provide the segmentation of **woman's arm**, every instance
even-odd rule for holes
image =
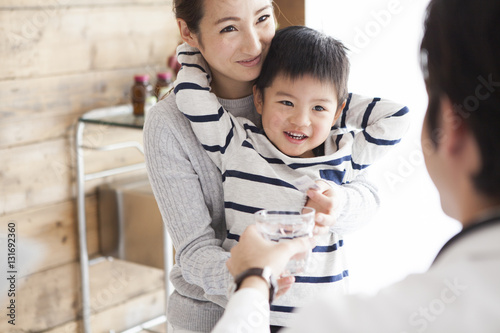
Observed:
[[[224,264],[230,255],[221,246],[226,232],[222,199],[222,190],[220,173],[201,148],[187,121],[176,109],[175,96],[171,95],[154,107],[148,115],[144,131],[144,142],[146,161],[150,181],[165,224],[172,239],[176,252],[176,266],[180,267],[184,284],[175,286],[179,293],[192,298],[209,299],[222,306],[225,306],[227,289],[232,280]]]

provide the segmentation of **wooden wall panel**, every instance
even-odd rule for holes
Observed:
[[[79,260],[75,196],[75,156],[73,142],[73,124],[81,114],[95,108],[127,103],[134,73],[147,73],[154,77],[155,73],[165,68],[167,57],[173,53],[178,42],[178,32],[171,8],[172,2],[162,0],[4,0],[0,4],[0,218],[0,235],[9,221],[16,221],[18,241],[19,267],[16,298],[17,312],[17,324],[15,330],[21,332],[38,332],[58,327],[67,332],[75,332],[80,306]],[[163,312],[162,272],[130,266],[122,267],[127,279],[127,289],[116,293],[106,301],[109,283],[116,282],[117,263],[101,269],[91,266],[91,281],[93,321],[100,332],[108,328],[109,316],[117,316],[118,329],[123,330],[140,321]],[[121,176],[86,183],[87,241],[90,256],[98,254],[98,227],[95,190],[97,185],[114,179],[145,174],[144,170]],[[85,163],[88,173],[110,167],[144,161],[142,154],[132,149],[105,153],[85,152]],[[129,140],[142,140],[142,132],[130,130],[125,131],[101,126],[94,126],[86,131],[85,142],[92,145]],[[144,316],[131,316],[131,312],[143,307],[145,301],[149,304]],[[0,333],[12,330],[5,320],[0,322]],[[131,317],[127,322],[123,317]]]
[[[305,0],[274,0],[275,6],[275,10],[279,26],[279,28],[284,28],[288,26],[295,25],[305,25]]]
[[[69,157],[68,154],[70,147],[68,139],[58,139],[50,141],[44,141],[31,145],[18,147],[10,149],[5,149],[0,151],[0,164],[1,168],[0,181],[0,187],[2,190],[0,198],[0,215],[6,214],[33,207],[40,205],[64,201],[72,197],[71,189],[71,185],[72,176],[68,173],[59,172],[57,165],[57,161],[67,161]]]
[[[54,10],[52,15],[40,16],[43,10],[28,10],[0,11],[0,30],[6,34],[6,45],[0,48],[0,58],[4,60],[0,70],[0,79],[14,79],[31,77],[50,76],[86,71],[110,69],[127,69],[131,67],[148,66],[165,63],[166,57],[177,45],[177,31],[172,19],[171,7],[167,5],[149,6],[129,6],[113,7],[71,7]]]
[[[129,102],[131,86],[134,74],[144,72],[154,75],[155,68],[134,67],[129,69],[119,70],[97,71],[51,77],[33,78],[0,81],[0,99],[2,103],[0,110],[0,149],[68,136],[70,132],[70,127],[83,112],[96,108],[120,104]]]
[[[0,10],[3,9],[9,10],[14,9],[37,8],[45,9],[47,11],[66,7],[87,6],[112,6],[137,5],[165,5],[171,7],[173,2],[170,0],[47,0],[43,2],[36,0],[3,0],[0,4]]]
[[[69,200],[58,204],[43,206],[0,217],[0,224],[1,230],[7,230],[7,224],[11,221],[16,222],[18,245],[20,256],[19,277],[23,277],[34,273],[56,267],[79,259],[77,226],[76,217],[76,204],[74,200]],[[95,255],[99,251],[96,198],[94,194],[86,199],[87,233],[87,242],[89,255]]]
[[[29,145],[0,150],[0,189],[0,216],[36,206],[52,204],[69,200],[75,197],[75,175],[73,146],[68,138],[62,138]],[[95,152],[89,151],[84,153],[86,170],[87,173],[100,171],[106,168],[143,162],[143,155],[134,149],[105,152]],[[117,136],[113,136],[113,128],[105,128],[102,133],[97,133],[92,142],[96,142],[104,144],[111,141],[116,141]],[[125,134],[122,130],[118,130],[122,139],[141,139],[142,135],[140,131],[129,130]],[[107,180],[105,179],[88,182],[86,189],[87,193],[94,191],[96,186]]]
[[[5,37],[0,45],[0,99],[2,103],[0,107],[0,216],[34,208],[68,201],[75,198],[73,138],[72,126],[78,117],[86,111],[99,107],[115,105],[127,102],[134,73],[148,73],[152,76],[161,69],[165,68],[166,59],[174,50],[178,42],[177,29],[171,10],[171,1],[119,0],[54,0],[46,3],[35,0],[5,0],[0,5],[0,36]],[[87,171],[95,171],[116,164],[143,161],[142,155],[133,150],[97,154],[85,153]],[[139,139],[142,134],[116,133],[109,129],[101,135],[119,140],[128,140],[130,135]],[[90,193],[98,181],[86,187]]]
[[[102,333],[115,331],[120,332],[140,324],[164,314],[164,299],[165,297],[164,290],[158,290],[143,294],[126,302],[104,310],[98,313],[93,314],[90,319],[91,323],[92,332],[102,332]],[[66,323],[44,332],[45,333],[70,333],[83,331],[83,326],[80,320]],[[151,333],[167,332],[164,328],[164,324],[158,328],[144,330],[144,332]]]
[[[39,332],[75,320],[81,308],[78,298],[80,285],[77,264],[71,263],[54,269],[41,272],[19,279],[17,286],[17,317],[16,332]],[[114,307],[136,297],[151,293],[159,293],[163,286],[163,270],[117,260],[109,261],[105,260],[99,263],[90,266],[89,273],[92,278],[90,286],[91,294],[91,313],[98,313]],[[0,332],[9,332],[10,328],[6,320],[1,320],[0,325]],[[134,310],[140,312],[140,306]]]

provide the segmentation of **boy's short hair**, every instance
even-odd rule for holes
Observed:
[[[447,96],[453,105],[457,121],[465,123],[476,139],[481,153],[482,169],[472,178],[476,189],[483,194],[500,198],[500,30],[498,26],[500,19],[500,1],[446,0],[433,0],[429,5],[425,22],[425,31],[421,45],[421,58],[429,99],[429,105],[427,111],[428,127],[434,147],[439,146],[440,134],[440,103],[442,97]]]
[[[260,74],[255,83],[256,87],[260,92],[264,93],[264,89],[271,86],[273,81],[277,75],[283,75],[293,80],[308,74],[317,79],[332,83],[337,91],[338,108],[346,100],[348,95],[347,84],[350,67],[346,52],[346,47],[339,41],[332,37],[310,28],[303,26],[292,26],[277,31],[275,36],[272,41],[269,51],[265,60]]]

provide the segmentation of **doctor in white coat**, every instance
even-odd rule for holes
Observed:
[[[427,169],[440,194],[442,208],[447,215],[461,222],[463,230],[446,243],[427,272],[410,276],[398,283],[383,289],[373,297],[350,296],[319,299],[308,307],[300,309],[298,318],[283,332],[440,332],[500,332],[500,28],[500,1],[482,0],[432,0],[428,8],[421,48],[422,67],[429,96],[429,103],[422,131],[422,144]],[[269,332],[269,300],[273,297],[272,276],[278,276],[291,256],[313,246],[314,240],[300,239],[283,244],[275,244],[262,239],[252,225],[247,229],[231,252],[227,265],[237,284],[237,291],[231,298],[224,315],[212,332]]]

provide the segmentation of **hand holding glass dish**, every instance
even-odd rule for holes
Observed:
[[[279,242],[285,241],[301,237],[313,237],[315,209],[308,207],[298,209],[288,209],[262,210],[255,213],[255,220],[257,228],[264,238],[272,241]],[[311,250],[298,254],[291,258],[283,272],[282,276],[294,275],[304,273],[307,269]]]

